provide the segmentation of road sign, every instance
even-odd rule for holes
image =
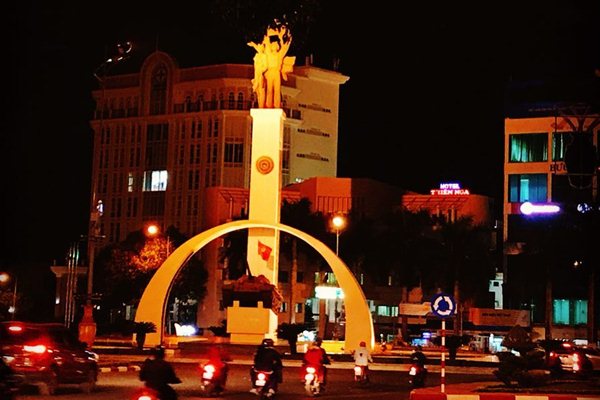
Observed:
[[[431,309],[433,313],[437,316],[442,318],[446,318],[451,316],[455,313],[456,309],[456,304],[452,296],[448,294],[442,293],[438,293],[432,298],[431,303]]]

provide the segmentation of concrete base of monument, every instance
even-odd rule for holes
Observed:
[[[277,323],[277,316],[271,308],[264,308],[261,301],[258,302],[257,307],[240,307],[239,301],[234,301],[232,307],[227,307],[227,331],[230,335],[229,343],[234,344],[260,344],[264,338],[276,339]]]

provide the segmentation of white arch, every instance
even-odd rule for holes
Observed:
[[[278,223],[268,223],[246,220],[239,220],[220,225],[207,230],[193,237],[181,245],[170,255],[156,272],[146,287],[139,303],[135,318],[136,322],[146,321],[155,323],[158,332],[146,334],[146,344],[153,346],[161,344],[164,325],[165,308],[173,279],[186,261],[203,247],[213,240],[223,235],[234,231],[251,228],[270,228],[278,231],[282,231],[302,239],[322,255],[331,268],[338,282],[344,293],[344,300],[346,311],[346,327],[345,340],[348,345],[345,351],[349,351],[361,341],[366,341],[372,349],[374,345],[374,335],[372,317],[362,289],[352,273],[341,259],[327,246],[317,239],[297,229]]]

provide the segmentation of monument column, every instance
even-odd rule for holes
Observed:
[[[277,224],[280,220],[281,196],[281,156],[283,145],[283,130],[285,117],[282,109],[263,109],[251,109],[251,115],[253,119],[249,206],[249,220]],[[279,251],[279,234],[271,229],[257,228],[251,228],[248,234],[247,258],[251,273],[255,276],[264,275],[272,284],[277,285],[277,278]]]

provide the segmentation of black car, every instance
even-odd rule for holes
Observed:
[[[58,386],[64,384],[78,384],[85,393],[91,392],[95,386],[98,375],[97,355],[86,349],[86,344],[79,341],[74,333],[61,324],[57,323],[35,323],[15,321],[0,322],[0,353],[5,363],[17,374],[22,375],[24,384],[37,386],[40,394],[47,395],[54,394]]]

